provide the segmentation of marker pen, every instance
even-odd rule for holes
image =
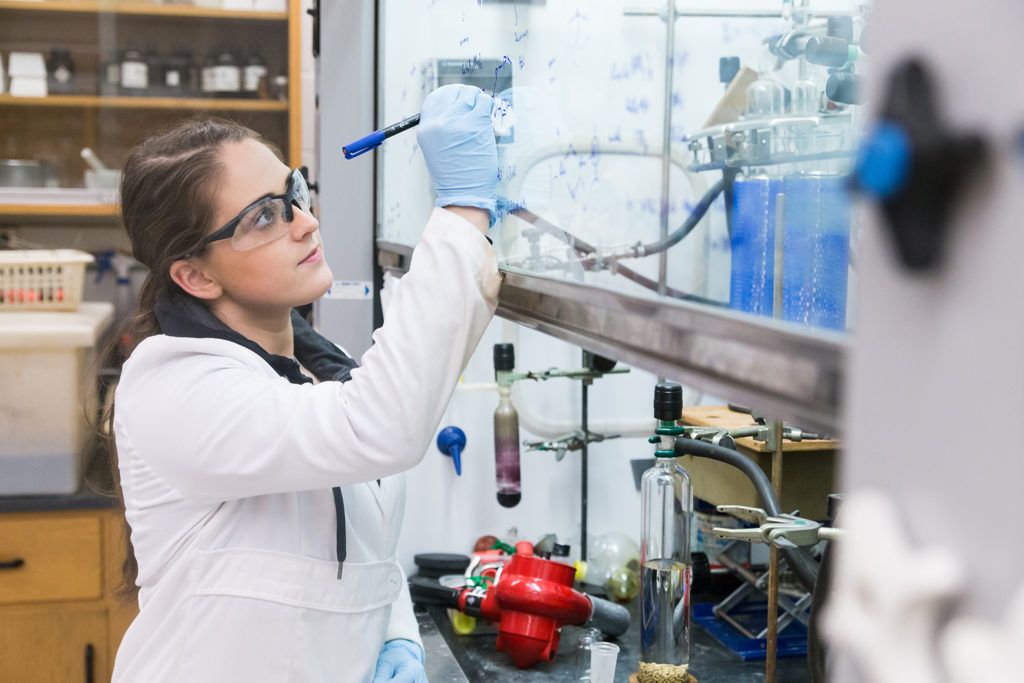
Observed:
[[[402,121],[382,129],[373,132],[343,147],[342,150],[346,159],[352,159],[379,146],[384,140],[396,134],[418,125],[420,121],[420,114],[416,114]]]

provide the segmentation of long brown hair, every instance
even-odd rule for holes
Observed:
[[[117,368],[142,340],[161,332],[155,313],[156,300],[163,293],[188,296],[170,277],[170,267],[175,261],[197,251],[214,218],[216,208],[215,195],[223,169],[221,155],[224,144],[254,139],[266,145],[280,157],[279,151],[253,130],[230,120],[203,117],[187,120],[145,140],[130,151],[124,163],[120,188],[120,203],[122,220],[131,242],[133,257],[149,269],[141,289],[136,310],[124,320],[98,357],[98,368]],[[114,406],[107,379],[101,371],[100,384],[108,393],[97,418],[94,442],[86,449],[83,474],[87,484],[94,490],[117,499],[123,509],[123,496],[120,485],[113,428]],[[130,536],[130,527],[124,522],[126,557],[122,570],[122,584],[117,592],[126,599],[135,596],[138,569]]]

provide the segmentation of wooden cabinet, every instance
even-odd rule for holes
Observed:
[[[10,52],[41,53],[46,59],[55,48],[70,52],[75,73],[67,92],[50,91],[45,97],[14,96],[7,90],[0,94],[0,159],[34,160],[45,165],[45,188],[0,187],[0,220],[25,216],[75,218],[116,218],[116,192],[112,186],[100,187],[86,181],[87,165],[80,152],[88,146],[108,166],[117,168],[126,151],[144,137],[179,120],[203,112],[240,121],[256,130],[279,147],[290,166],[301,166],[300,87],[300,0],[288,0],[285,11],[230,10],[192,5],[108,0],[0,0],[0,54],[9,72]],[[132,48],[144,53],[153,62],[151,84],[157,84],[160,71],[175,54],[188,53],[199,68],[210,55],[229,51],[242,67],[250,56],[258,53],[266,65],[269,88],[250,98],[225,93],[211,98],[180,90],[171,97],[164,87],[112,92],[105,84],[108,62],[120,63],[117,53]]]
[[[60,683],[109,681],[118,644],[137,610],[134,600],[127,602],[115,594],[124,557],[121,514],[113,510],[90,510],[0,514],[0,654],[0,681],[17,681],[21,683]]]

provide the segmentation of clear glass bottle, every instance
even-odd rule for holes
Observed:
[[[640,683],[659,681],[684,682],[689,664],[690,587],[690,539],[693,503],[690,478],[675,458],[672,437],[662,436],[662,449],[656,451],[656,463],[641,478],[641,649],[638,676]],[[675,427],[682,410],[682,390],[680,384],[662,383],[655,388],[655,415],[662,427]]]
[[[773,57],[766,47],[760,61],[758,79],[747,88],[747,118],[755,119],[764,118],[774,118],[782,115],[784,111],[785,92],[781,84],[772,78],[771,74]]]
[[[589,682],[591,679],[591,649],[594,644],[601,641],[601,631],[593,627],[588,627],[583,630],[578,639],[575,647],[574,674],[573,680],[578,681],[585,681]]]
[[[499,403],[494,413],[495,454],[497,497],[499,503],[504,507],[514,507],[521,501],[520,459],[518,415],[510,399],[510,389],[506,387],[499,387]]]

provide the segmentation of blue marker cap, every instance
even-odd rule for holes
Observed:
[[[347,159],[351,159],[375,148],[381,144],[386,137],[385,133],[381,130],[377,130],[357,140],[342,148],[344,155]]]

